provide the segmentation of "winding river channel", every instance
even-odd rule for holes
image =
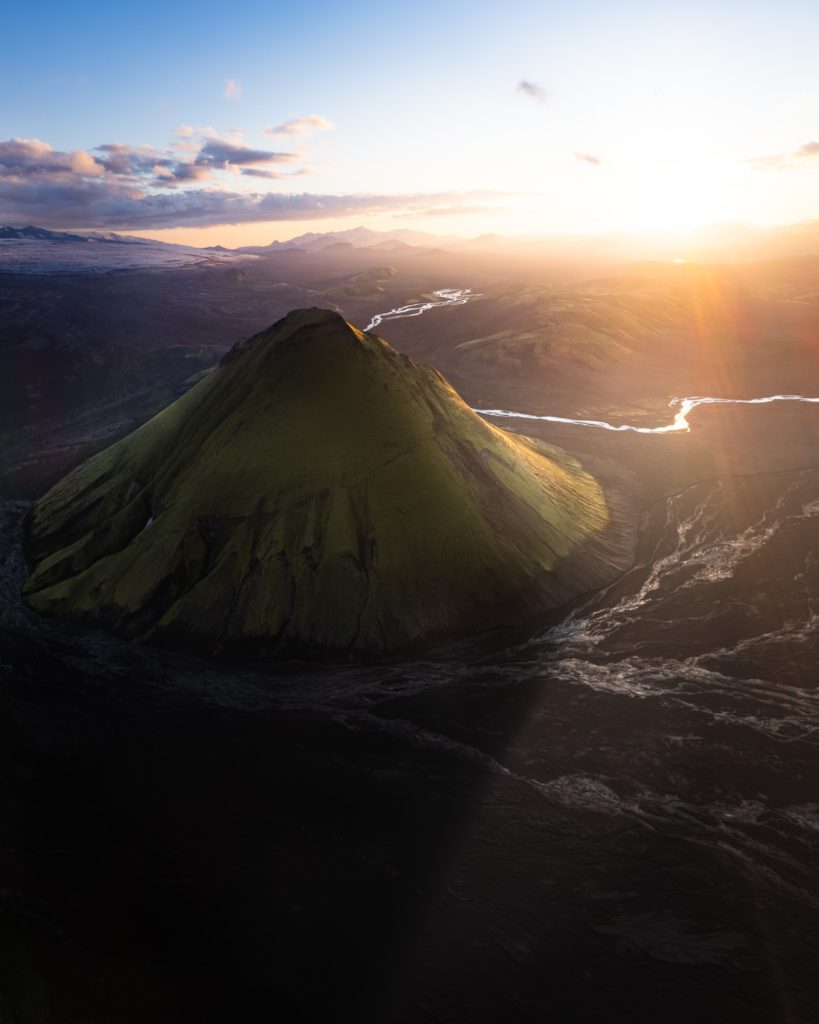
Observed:
[[[0,934],[8,938],[0,952],[0,1019],[12,995],[23,1019],[114,1024],[271,1019],[356,1021],[362,1024],[529,1024],[546,1019],[610,1024],[813,1024],[819,1017],[819,787],[819,465],[780,464],[764,413],[718,441],[726,451],[768,450],[750,474],[731,473],[731,462],[640,507],[633,566],[610,585],[514,629],[451,642],[382,664],[297,662],[266,665],[200,659],[35,614],[20,600],[27,569],[23,543],[30,503],[0,499],[0,864]],[[758,398],[685,397],[672,400],[669,422],[654,428],[487,408],[479,414],[659,435],[689,430],[688,415],[703,404],[819,403],[818,397],[777,394]],[[369,326],[470,300],[468,289],[442,289],[431,298],[376,315]],[[814,410],[793,405],[793,434],[818,448]],[[678,454],[697,444],[692,437],[613,445]],[[121,991],[133,1005],[112,1016],[111,999]]]
[[[627,431],[645,434],[662,434],[690,430],[688,415],[695,409],[703,405],[755,405],[786,401],[819,404],[819,397],[813,397],[789,394],[778,394],[748,399],[733,399],[720,397],[700,396],[672,399],[669,405],[673,408],[680,406],[671,423],[656,427],[644,427],[626,424],[614,424],[600,420],[568,418],[550,415],[541,415],[498,409],[473,409],[480,415],[490,417],[523,419],[552,422],[592,427],[619,432]]]
[[[602,420],[575,418],[535,414],[495,408],[489,409],[474,408],[475,412],[485,417],[523,419],[559,423],[598,428],[616,432],[632,432],[646,434],[664,434],[691,430],[687,416],[695,409],[703,405],[755,405],[786,401],[819,404],[819,397],[790,394],[777,394],[747,399],[736,399],[708,396],[674,397],[669,404],[671,408],[677,410],[671,423],[655,427],[647,427],[628,424],[614,424]],[[432,309],[447,306],[467,304],[470,300],[479,296],[469,288],[449,288],[433,291],[435,299],[408,304],[374,315],[365,330],[373,330],[385,321],[419,316]]]
[[[435,299],[408,304],[382,313],[375,314],[365,329],[367,331],[373,330],[385,321],[419,316],[431,309],[440,307],[456,305],[464,305],[477,296],[472,293],[472,289],[445,289],[437,290],[432,293]]]

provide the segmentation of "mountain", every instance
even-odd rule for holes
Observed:
[[[394,266],[379,266],[370,268],[346,278],[343,283],[338,284],[322,293],[327,297],[342,299],[346,298],[375,299],[379,298],[385,291],[385,284],[399,277],[399,273]]]
[[[650,264],[658,269],[651,278],[645,268],[637,265],[632,274],[584,282],[569,288],[529,284],[497,289],[489,302],[483,302],[475,334],[434,356],[435,365],[445,365],[448,370],[473,377],[491,375],[496,378],[552,381],[575,370],[603,370],[634,356],[636,342],[674,327],[681,328],[693,323],[692,292],[702,291],[684,266],[669,264]]]
[[[352,243],[344,241],[335,241],[322,246],[320,251],[324,254],[328,254],[343,255],[352,251],[356,248]]]
[[[523,265],[539,261],[589,264],[596,275],[604,268],[633,261],[652,260],[668,261],[679,257],[700,261],[737,261],[819,254],[819,221],[809,221],[790,225],[762,227],[736,223],[717,223],[689,232],[622,232],[582,235],[529,235],[508,237],[497,233],[488,233],[472,238],[439,235],[407,229],[380,231],[359,227],[328,233],[309,232],[284,242],[274,242],[267,246],[244,247],[235,251],[253,254],[262,254],[280,249],[301,248],[316,252],[340,242],[346,242],[357,248],[373,248],[397,242],[416,248],[441,248],[456,253],[489,259],[500,258],[506,262],[520,260]]]
[[[234,347],[215,370],[164,411],[63,479],[34,507],[26,545],[31,571],[24,597],[33,609],[195,652],[256,658],[292,654],[313,656],[402,650],[431,639],[516,623],[602,582],[612,567],[603,538],[609,515],[601,487],[576,461],[558,449],[496,428],[474,414],[436,371],[399,354],[373,333],[363,334],[330,310],[296,310],[265,331]]]
[[[401,241],[392,239],[388,239],[369,247],[373,251],[382,251],[394,253],[399,253],[403,252],[410,253],[414,251],[415,247]]]
[[[87,236],[64,232],[53,231],[31,225],[19,228],[11,226],[0,226],[0,240],[26,240],[66,242],[83,242],[87,240]]]
[[[250,255],[225,249],[221,246],[204,249],[133,236],[94,232],[81,234],[57,231],[33,226],[20,227],[0,226],[0,273],[35,275],[70,274],[97,274],[117,270],[176,268],[193,266],[230,264],[251,259]]]
[[[0,240],[23,240],[66,243],[73,242],[106,242],[122,244],[157,245],[165,244],[135,236],[123,235],[112,232],[90,232],[81,234],[52,230],[30,225],[20,228],[16,228],[12,226],[0,226]]]
[[[276,240],[266,246],[248,246],[237,248],[235,252],[259,255],[283,249],[306,249],[317,252],[340,243],[348,243],[350,247],[367,248],[389,243],[401,243],[407,248],[435,246],[453,244],[464,241],[454,236],[443,236],[406,229],[398,229],[391,231],[377,231],[360,226],[355,228],[328,233],[308,232],[283,242]]]

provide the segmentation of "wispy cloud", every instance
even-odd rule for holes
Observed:
[[[304,167],[291,171],[274,171],[253,167],[244,167],[240,170],[242,175],[256,178],[272,180],[281,180],[293,177],[303,176],[310,173],[308,169]]]
[[[497,208],[486,205],[447,205],[418,209],[414,208],[395,214],[396,219],[415,219],[419,217],[445,217],[479,213],[484,214],[497,212]]]
[[[297,136],[304,136],[313,131],[323,131],[332,130],[335,126],[326,118],[317,114],[312,114],[304,116],[295,117],[277,126],[270,126],[265,129],[264,134],[268,136],[284,135]]]
[[[226,140],[237,143],[242,141],[246,133],[244,129],[238,128],[231,128],[218,130],[212,126],[207,126],[198,129],[193,133],[205,138],[220,140]]]
[[[758,170],[789,170],[804,167],[810,162],[819,157],[819,141],[812,141],[803,145],[793,152],[782,154],[775,154],[756,157],[742,161]]]
[[[588,164],[595,167],[599,167],[602,163],[602,159],[599,157],[593,154],[575,151],[574,155],[577,160]]]
[[[225,85],[225,97],[232,100],[237,101],[240,99],[243,89],[242,85],[237,81],[233,79],[227,79]]]
[[[516,92],[527,96],[541,103],[545,102],[549,95],[547,90],[542,86],[529,80],[522,79],[517,86]]]
[[[196,159],[197,165],[225,168],[229,165],[241,166],[257,164],[264,164],[284,162],[288,163],[296,161],[300,158],[298,153],[278,152],[254,149],[223,140],[215,139],[208,139],[202,147]]]
[[[156,229],[186,226],[209,226],[270,221],[294,221],[400,211],[424,203],[429,211],[441,206],[453,208],[459,197],[453,194],[409,195],[339,195],[266,193],[247,194],[211,189],[142,194],[115,184],[81,179],[72,182],[28,181],[12,184],[0,179],[0,222],[33,222],[56,228],[74,227],[129,230]]]

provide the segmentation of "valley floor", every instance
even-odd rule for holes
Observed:
[[[639,435],[528,421],[519,428],[572,450],[593,474],[627,476],[640,512],[636,565],[612,586],[534,624],[437,648],[421,659],[380,667],[229,667],[168,654],[33,616],[18,601],[25,568],[19,542],[27,495],[10,492],[0,515],[0,806],[4,827],[0,850],[0,1019],[19,1024],[195,1024],[272,1020],[398,1024],[572,1021],[812,1024],[819,1012],[816,960],[819,929],[819,675],[819,406],[764,406],[696,409],[688,434]],[[678,363],[692,336],[680,333],[660,358],[598,377],[495,383],[463,373],[455,382],[472,405],[601,415],[658,419],[672,394],[700,394],[708,360]],[[794,391],[819,395],[813,355],[789,353],[775,368],[763,338],[756,359],[742,363],[736,394]],[[414,351],[420,321],[395,321],[395,343]],[[474,307],[438,310],[448,320]]]
[[[545,1012],[565,1020],[810,1022],[817,1007],[814,940],[819,919],[819,810],[815,792],[817,713],[819,468],[766,468],[764,452],[773,450],[770,415],[733,410],[732,435],[757,444],[756,467],[744,462],[701,481],[674,479],[674,492],[646,503],[637,566],[608,591],[534,628],[440,649],[423,661],[380,668],[229,669],[174,657],[29,616],[16,600],[23,565],[15,537],[24,507],[8,505],[3,514],[3,878],[0,973],[6,1018],[12,1021],[162,1022],[286,1019],[384,1022],[542,1020]],[[635,464],[665,465],[682,437],[636,437]],[[817,431],[816,411],[773,413],[778,440]],[[705,452],[728,426],[727,413],[707,409],[689,437]]]

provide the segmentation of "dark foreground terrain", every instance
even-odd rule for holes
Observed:
[[[9,486],[0,524],[0,628],[0,805],[5,826],[0,844],[0,1020],[61,1024],[341,1021],[381,1024],[690,1020],[809,1024],[819,1013],[819,791],[819,406],[785,403],[769,406],[699,408],[690,433],[643,435],[532,421],[509,422],[575,452],[592,473],[629,478],[640,519],[635,565],[616,584],[539,623],[430,651],[425,658],[384,667],[233,667],[171,655],[29,614],[18,601],[25,570],[19,540],[28,497]],[[736,396],[784,392],[819,395],[816,355],[805,322],[816,312],[801,306],[766,319],[747,313],[748,335],[682,331],[646,346],[637,371],[577,372],[586,414],[637,413],[642,422],[666,422],[668,399],[710,381],[716,395],[736,379]],[[534,412],[569,410],[571,378],[481,378],[463,373],[464,394],[475,403]],[[408,350],[421,326],[455,322],[470,306],[445,309],[402,323]]]

